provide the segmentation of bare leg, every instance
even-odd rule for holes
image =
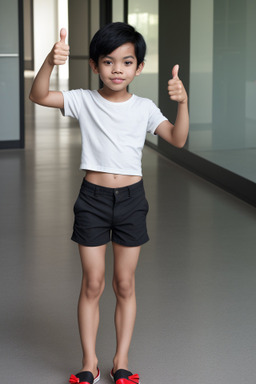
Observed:
[[[126,247],[113,243],[114,257],[114,269],[113,286],[116,296],[117,301],[116,305],[115,318],[116,334],[117,344],[116,353],[113,362],[113,371],[115,372],[119,369],[128,369],[128,354],[134,328],[136,315],[135,275],[135,273],[139,257],[140,249],[142,247]]]
[[[104,289],[105,279],[105,257],[106,245],[98,247],[85,247],[79,244],[79,249],[83,272],[81,291],[78,304],[78,319],[80,335],[83,353],[82,371],[89,371],[93,373],[94,377],[97,375],[98,360],[96,354],[96,340],[99,323],[99,301]]]

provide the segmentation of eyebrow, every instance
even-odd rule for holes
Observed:
[[[132,55],[127,56],[123,57],[123,59],[129,59],[130,58],[134,59],[136,58]],[[112,60],[114,60],[114,57],[112,57],[108,55],[102,57],[104,58],[108,58]]]

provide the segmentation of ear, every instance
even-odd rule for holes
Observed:
[[[89,60],[89,64],[94,74],[99,74],[98,67],[96,63],[91,59]]]
[[[136,76],[139,76],[142,71],[144,67],[144,64],[146,63],[143,62],[141,63],[140,64],[136,71]]]

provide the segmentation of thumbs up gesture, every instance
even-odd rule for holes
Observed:
[[[57,42],[54,46],[52,50],[49,55],[49,61],[51,65],[61,65],[65,64],[68,58],[70,49],[69,45],[65,42],[67,34],[66,28],[62,28],[60,31],[60,41]]]
[[[171,100],[175,101],[179,103],[186,103],[187,101],[187,94],[183,84],[178,75],[179,71],[179,65],[175,65],[172,70],[172,77],[173,78],[168,81],[168,92]]]

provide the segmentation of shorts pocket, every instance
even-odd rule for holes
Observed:
[[[73,211],[75,215],[76,214],[81,210],[81,201],[80,194],[75,202],[75,203],[73,207]]]
[[[147,199],[145,195],[144,200],[144,205],[143,206],[145,210],[146,215],[147,214],[149,210],[149,204]]]

